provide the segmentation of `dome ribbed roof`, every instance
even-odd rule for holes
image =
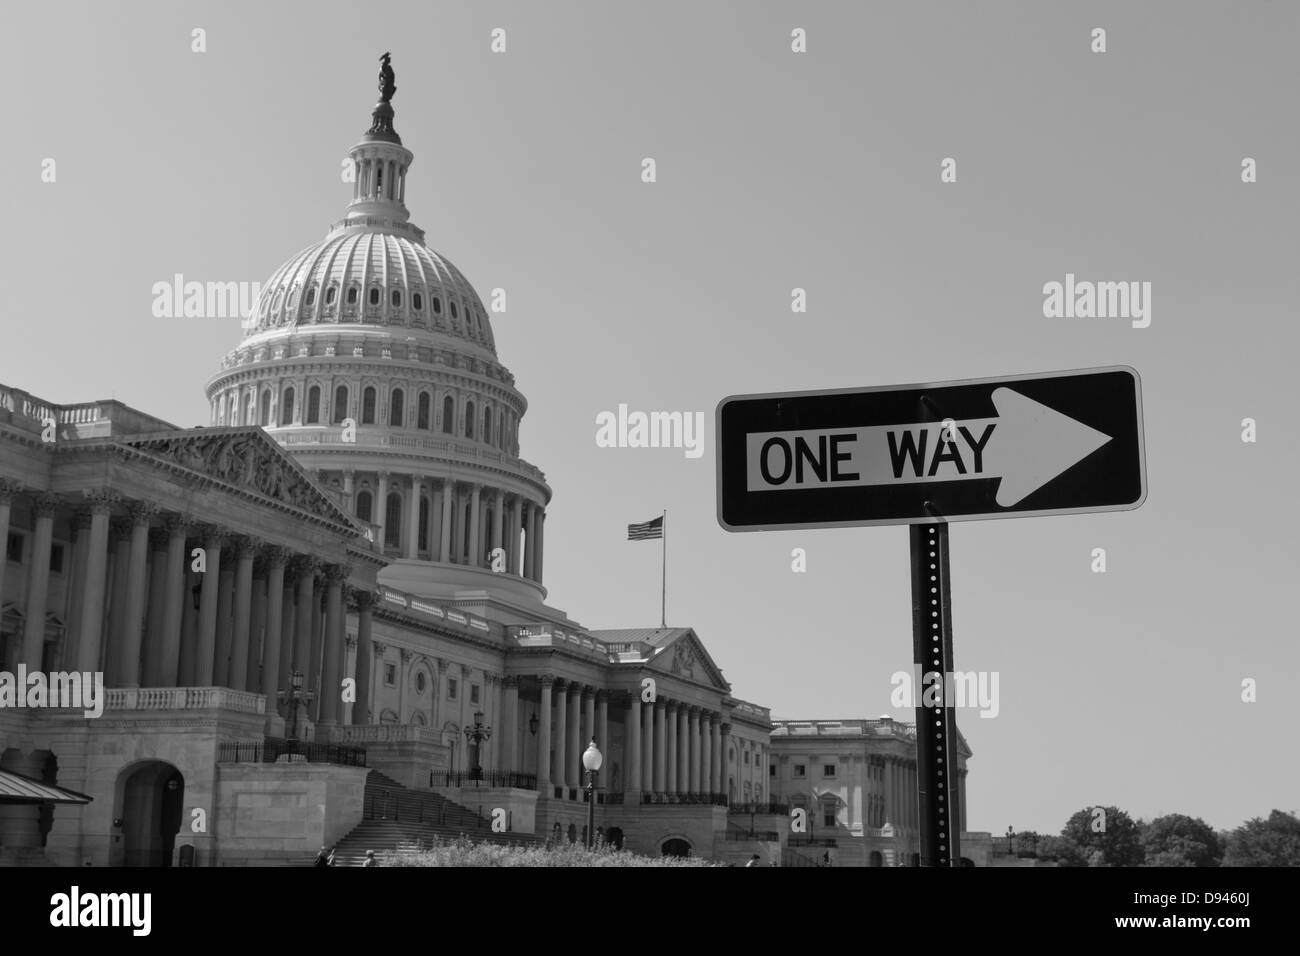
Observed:
[[[452,263],[406,236],[348,226],[334,231],[325,240],[307,247],[278,268],[261,288],[255,311],[256,321],[249,334],[303,326],[365,324],[403,327],[433,331],[467,340],[495,353],[495,343],[486,311],[471,284]]]

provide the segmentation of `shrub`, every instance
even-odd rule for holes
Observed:
[[[686,867],[719,866],[701,858],[648,857],[603,845],[591,850],[579,844],[566,843],[552,846],[510,845],[472,841],[463,835],[455,841],[435,840],[433,844],[415,849],[400,849],[379,854],[379,865],[386,867]]]

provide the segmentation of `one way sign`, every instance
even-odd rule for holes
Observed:
[[[1114,367],[1024,376],[878,388],[740,396],[725,398],[717,407],[719,523],[732,531],[895,524],[1134,509],[1145,501],[1146,487],[1139,376],[1131,367]]]

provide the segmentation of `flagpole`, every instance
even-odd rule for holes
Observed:
[[[662,542],[663,562],[662,592],[661,607],[661,627],[666,629],[666,508],[662,514],[662,520],[661,525],[662,533],[661,538]]]

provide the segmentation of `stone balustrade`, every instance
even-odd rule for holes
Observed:
[[[106,691],[105,711],[144,711],[221,709],[250,714],[266,714],[266,699],[264,695],[218,687],[165,687],[161,688],[113,688]]]

